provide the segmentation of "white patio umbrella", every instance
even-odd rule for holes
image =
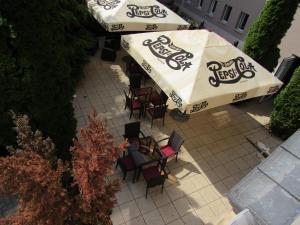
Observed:
[[[189,29],[189,23],[184,20],[175,13],[160,3],[154,0],[89,0],[87,3],[89,10],[97,21],[102,24],[105,29],[110,32],[133,31],[159,31],[183,29]]]
[[[156,32],[128,35],[122,35],[121,44],[126,51],[136,60],[158,85],[169,97],[169,108],[177,108],[188,114],[242,100],[259,96],[273,94],[280,89],[282,82],[265,69],[251,58],[215,33],[204,30],[189,30],[185,31],[178,31]]]

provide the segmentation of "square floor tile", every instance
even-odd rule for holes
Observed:
[[[209,206],[212,210],[215,215],[219,215],[224,214],[227,210],[222,200],[220,199],[219,199],[215,201],[210,203]]]
[[[203,220],[202,222],[201,218],[199,218],[197,214],[193,211],[194,212],[190,212],[182,217],[181,219],[184,221],[184,224],[191,225],[204,225]]]
[[[213,220],[215,217],[215,215],[209,206],[207,206],[209,205],[205,206],[197,210],[196,211],[197,214],[203,223],[206,224]]]
[[[213,185],[209,185],[211,186],[208,186],[202,189],[200,189],[200,192],[203,197],[206,201],[208,203],[209,203],[216,200],[220,197],[216,191],[214,189]]]
[[[113,223],[113,225],[119,225],[124,223],[125,222],[123,218],[122,214],[119,208],[120,207],[116,207],[112,210],[111,219]]]
[[[178,219],[168,224],[169,225],[184,225],[183,221],[180,219]]]
[[[188,196],[187,197],[188,200],[190,204],[193,209],[199,209],[205,205],[207,204],[207,202],[203,196],[201,194],[200,190],[197,191],[193,193]]]
[[[161,207],[158,209],[160,213],[161,216],[166,224],[167,224],[179,218],[179,215],[176,209],[172,203],[170,203],[166,205],[162,207]]]
[[[166,224],[164,223],[162,218],[159,213],[156,209],[152,211],[145,214],[143,214],[143,217],[147,225],[162,225]]]
[[[145,196],[141,197],[137,199],[136,198],[136,202],[142,214],[146,213],[147,212],[151,211],[156,208],[156,207],[153,201],[149,195],[146,200]]]
[[[127,221],[131,220],[136,217],[137,217],[141,214],[139,209],[135,201],[134,200],[127,203],[125,203],[119,206],[124,220]]]
[[[168,187],[167,187],[165,191],[166,191],[170,199],[173,201],[180,198],[184,196],[186,194],[183,191],[178,188],[179,184],[174,184],[172,185]]]
[[[171,201],[168,196],[168,195],[165,190],[162,194],[160,190],[158,191],[157,191],[150,193],[150,195],[153,201],[157,207],[159,207],[167,204]]]
[[[144,220],[142,216],[140,216],[138,217],[133,219],[127,222],[126,221],[126,225],[146,225]]]
[[[193,210],[193,209],[187,197],[184,197],[174,201],[173,203],[176,209],[180,216],[182,216],[189,212]]]
[[[120,190],[122,191],[117,192],[116,197],[117,201],[117,205],[118,203],[119,205],[130,201],[134,199],[133,198],[132,194],[128,188],[129,187],[124,187]]]

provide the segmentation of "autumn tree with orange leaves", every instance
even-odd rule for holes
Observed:
[[[18,197],[18,209],[16,213],[0,219],[0,225],[71,225],[81,224],[82,225],[111,224],[109,213],[115,202],[115,194],[119,189],[119,181],[109,179],[113,173],[113,166],[119,155],[126,146],[126,141],[117,147],[113,145],[112,137],[106,130],[104,122],[96,117],[96,113],[92,113],[88,118],[89,122],[87,126],[81,129],[78,140],[74,140],[74,144],[71,148],[71,152],[73,156],[71,163],[58,160],[57,163],[53,163],[53,153],[54,145],[50,138],[44,138],[40,131],[32,132],[29,124],[29,120],[27,116],[13,116],[17,138],[17,143],[18,147],[8,147],[11,155],[5,158],[0,158],[0,195],[13,195]],[[71,178],[71,182],[67,187],[78,188],[79,192],[75,196],[71,194],[63,181],[65,172],[70,174]]]

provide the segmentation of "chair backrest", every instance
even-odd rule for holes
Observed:
[[[124,136],[127,138],[137,138],[139,137],[140,129],[140,122],[135,122],[131,123],[125,124],[125,132]]]
[[[128,94],[127,94],[125,90],[123,90],[124,92],[125,97],[126,101],[126,103],[125,101],[126,106],[131,108],[132,106],[132,101]]]
[[[144,177],[148,187],[152,187],[158,185],[160,185],[164,183],[166,178],[166,175],[163,174],[162,176],[161,171],[158,164],[155,166],[151,166],[144,169],[143,168]]]
[[[168,106],[166,105],[161,105],[154,107],[153,115],[151,116],[155,119],[158,118],[162,118],[164,117]]]
[[[168,94],[167,96],[164,91],[161,91],[160,94],[160,98],[163,104],[165,104],[167,101],[169,97],[168,98]]]
[[[141,86],[141,76],[137,75],[132,75],[129,77],[130,87],[131,88],[140,88]]]
[[[182,145],[184,142],[183,138],[177,133],[175,132],[177,131],[173,131],[171,134],[170,139],[169,137],[168,145],[172,147],[175,151],[180,151],[180,149]]]

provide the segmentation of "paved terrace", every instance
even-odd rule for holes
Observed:
[[[176,164],[175,159],[168,162],[168,167],[172,171],[166,183],[164,193],[160,194],[160,187],[150,189],[150,195],[145,200],[145,183],[141,178],[139,182],[132,183],[130,174],[122,185],[122,189],[117,195],[118,205],[113,209],[112,219],[114,225],[161,225],[165,224],[174,225],[186,224],[190,225],[215,224],[218,219],[228,212],[232,212],[232,208],[226,197],[226,192],[259,163],[254,147],[247,141],[246,137],[256,140],[261,140],[267,145],[273,148],[282,142],[269,134],[264,127],[244,111],[231,104],[192,115],[187,122],[178,122],[174,120],[167,113],[164,128],[160,120],[155,121],[152,130],[147,119],[141,121],[142,131],[147,135],[152,135],[158,140],[170,134],[174,129],[186,139]],[[74,101],[75,113],[79,127],[86,125],[86,115],[94,108],[107,119],[107,125],[116,143],[121,143],[125,123],[132,122],[138,118],[137,114],[129,121],[129,110],[124,111],[125,100],[123,90],[128,88],[128,79],[124,72],[124,63],[122,59],[123,52],[120,52],[115,63],[101,61],[99,54],[92,58],[85,68],[85,78],[80,84],[77,90],[77,95]],[[116,169],[114,177],[121,177],[120,171]]]

